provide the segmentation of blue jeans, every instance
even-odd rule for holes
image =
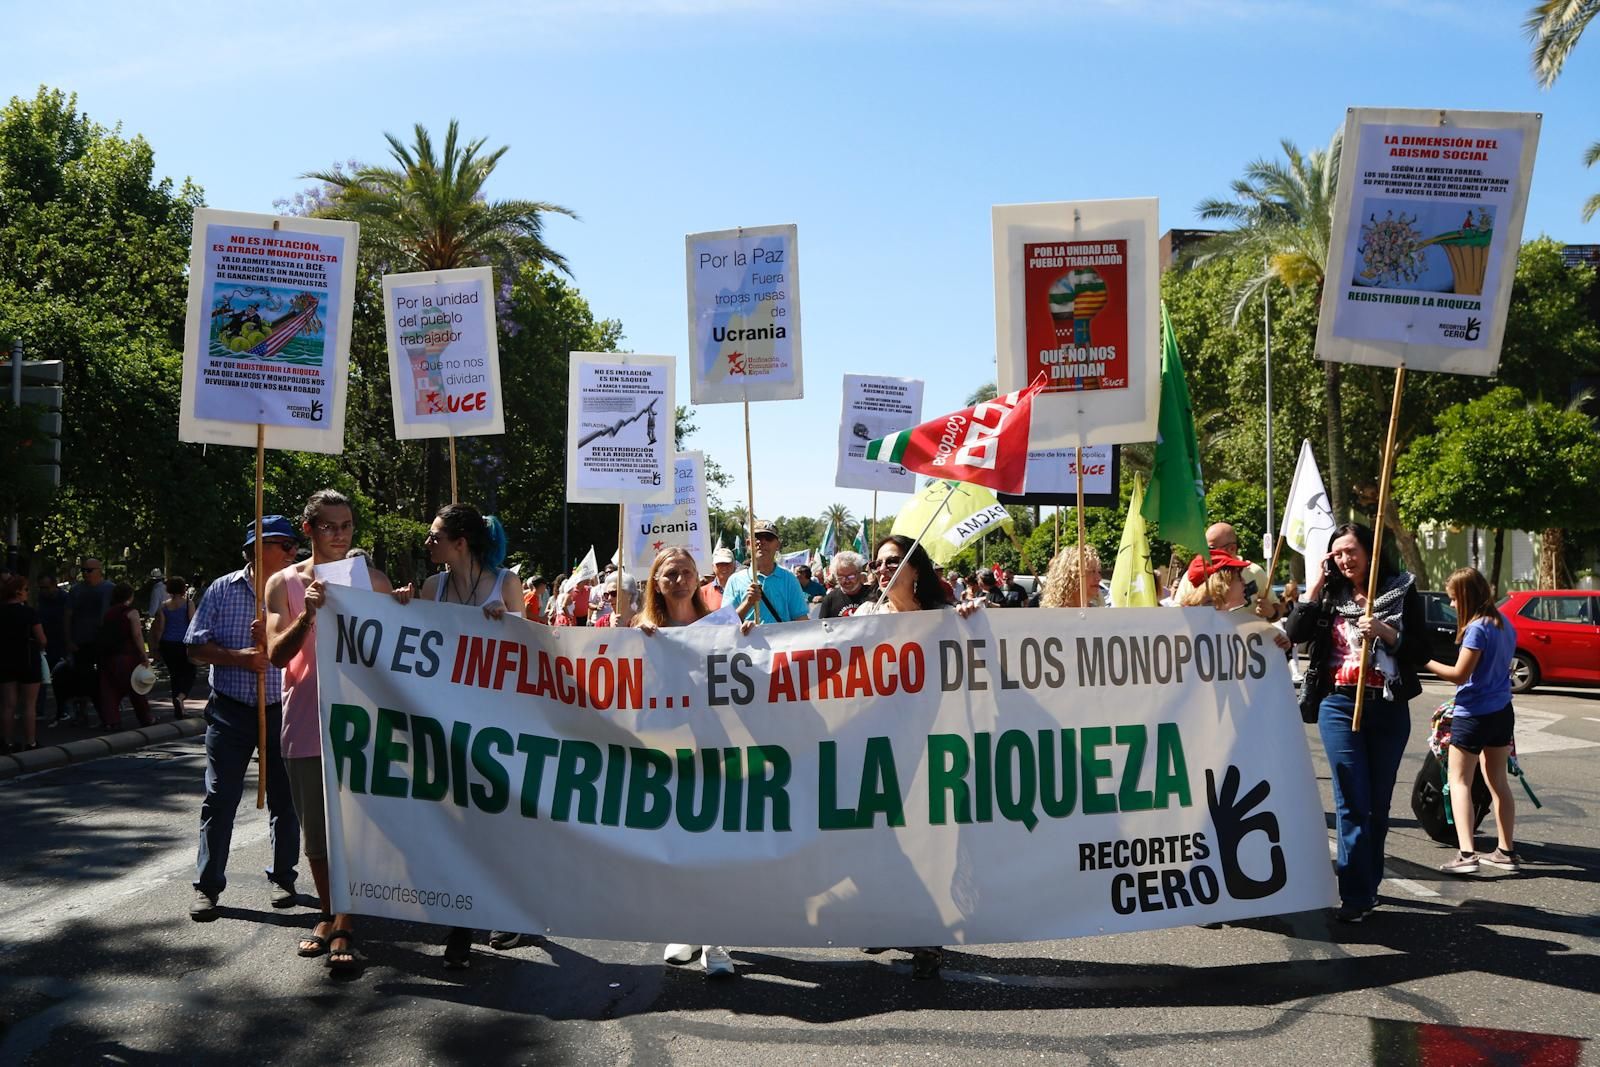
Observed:
[[[235,818],[251,759],[257,747],[257,713],[254,704],[245,704],[214,691],[205,709],[206,791],[202,807],[195,887],[215,898],[226,888],[226,868]],[[267,749],[261,761],[267,775],[266,795],[273,857],[272,866],[264,873],[271,882],[293,889],[299,855],[299,824],[293,808],[287,772],[280,754],[281,704],[270,704],[267,709]]]
[[[1333,693],[1321,702],[1318,727],[1331,768],[1338,834],[1337,881],[1342,903],[1365,908],[1376,903],[1384,866],[1384,854],[1393,788],[1411,728],[1407,703],[1385,700],[1369,691],[1364,702],[1361,732],[1352,731],[1354,698]]]

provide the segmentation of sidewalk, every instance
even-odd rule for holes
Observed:
[[[186,702],[186,717],[175,721],[168,679],[162,675],[148,697],[154,722],[149,727],[140,727],[130,705],[124,702],[122,717],[123,730],[111,732],[76,721],[68,725],[52,725],[56,711],[54,693],[47,688],[41,694],[37,735],[38,749],[0,756],[0,781],[138,749],[154,744],[204,733],[205,725],[202,715],[210,690],[203,670]],[[15,727],[15,741],[21,744],[22,726],[19,720]]]

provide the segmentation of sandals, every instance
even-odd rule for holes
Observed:
[[[327,966],[333,973],[347,973],[358,971],[362,964],[362,958],[355,947],[356,939],[353,930],[347,929],[334,929],[328,937],[328,955]],[[346,946],[342,949],[334,947],[333,942],[343,941]]]
[[[510,931],[492,931],[488,940],[489,947],[497,951],[505,951],[534,943],[536,935]]]
[[[316,933],[314,926],[312,931],[299,937],[298,941],[297,954],[301,957],[310,958],[322,955],[327,950],[330,937]],[[317,916],[315,924],[317,926],[332,922],[332,916],[325,913]]]

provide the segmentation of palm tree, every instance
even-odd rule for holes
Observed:
[[[576,217],[568,208],[537,200],[488,200],[484,188],[508,146],[485,153],[483,137],[461,146],[457,120],[450,120],[441,153],[436,151],[432,136],[421,123],[414,125],[414,145],[404,145],[394,134],[385,134],[395,166],[357,166],[301,175],[325,184],[332,199],[316,213],[360,223],[362,252],[388,271],[435,271],[490,264],[499,267],[507,276],[523,264],[547,265],[570,275],[566,260],[543,241],[543,215],[553,213]],[[424,498],[430,513],[439,506],[444,484],[443,459],[439,439],[428,440]]]
[[[1541,0],[1530,9],[1524,27],[1533,45],[1532,59],[1535,76],[1542,88],[1549,89],[1560,74],[1568,55],[1588,25],[1600,11],[1600,0]],[[1582,219],[1587,224],[1600,210],[1600,193],[1585,200],[1582,210]],[[1584,166],[1593,166],[1600,158],[1600,140],[1588,146],[1584,156]]]
[[[1342,130],[1335,133],[1325,150],[1304,154],[1287,138],[1281,144],[1286,160],[1258,159],[1247,166],[1244,176],[1231,183],[1232,199],[1204,199],[1196,209],[1202,219],[1232,222],[1234,227],[1198,245],[1188,264],[1196,265],[1220,256],[1239,256],[1262,262],[1262,272],[1246,282],[1236,297],[1235,322],[1250,299],[1274,281],[1292,289],[1314,284],[1319,302],[1325,279],[1342,142]],[[1335,515],[1344,515],[1347,493],[1341,402],[1342,364],[1330,360],[1324,363],[1325,380],[1328,481]]]
[[[826,507],[820,517],[825,526],[833,523],[839,548],[847,547],[850,541],[854,538],[856,530],[856,520],[847,506],[841,503],[835,503]]]
[[[1532,62],[1535,75],[1541,88],[1549,89],[1558,77],[1570,52],[1588,25],[1600,11],[1600,0],[1539,0],[1529,11],[1524,28],[1533,46]]]
[[[543,215],[552,213],[576,217],[570,209],[539,200],[488,200],[483,189],[508,146],[483,154],[484,137],[460,146],[458,121],[450,120],[441,154],[436,153],[432,136],[420,122],[414,128],[415,144],[406,146],[393,134],[384,134],[397,167],[361,166],[348,173],[338,169],[301,176],[323,182],[334,190],[334,200],[325,213],[361,223],[363,249],[392,270],[431,271],[489,264],[511,267],[526,263],[544,264],[570,274],[565,258],[543,242]]]
[[[1582,211],[1582,219],[1586,223],[1592,220],[1596,214],[1600,212],[1600,192],[1586,199]],[[1593,166],[1596,162],[1600,162],[1600,141],[1596,141],[1589,146],[1584,155],[1585,166]]]

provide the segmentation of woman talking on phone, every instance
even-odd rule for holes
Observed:
[[[1373,533],[1367,525],[1346,523],[1332,532],[1328,552],[1311,581],[1308,600],[1297,602],[1285,628],[1291,642],[1312,642],[1312,656],[1303,685],[1311,688],[1305,698],[1319,698],[1317,722],[1332,773],[1338,837],[1336,870],[1341,903],[1334,916],[1341,922],[1358,923],[1377,906],[1392,791],[1411,727],[1407,702],[1422,691],[1416,672],[1428,659],[1426,620],[1412,576],[1373,558]],[[1357,694],[1364,687],[1363,716],[1359,732],[1352,723]],[[1369,607],[1367,595],[1370,567],[1378,567],[1377,593]],[[1361,644],[1370,638],[1373,646],[1365,675],[1361,671]]]

